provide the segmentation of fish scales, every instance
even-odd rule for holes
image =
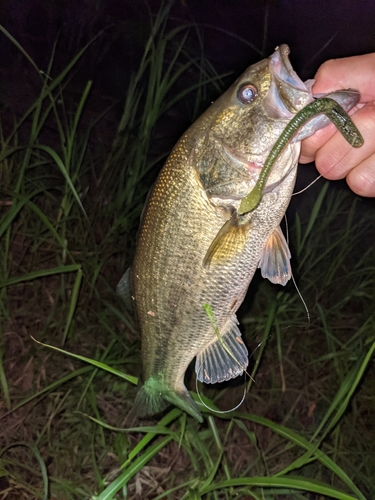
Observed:
[[[177,167],[171,163],[166,165],[160,178],[153,191],[149,209],[144,216],[144,221],[139,236],[138,245],[142,250],[138,252],[132,266],[134,287],[138,310],[151,311],[155,314],[138,316],[141,331],[153,331],[152,335],[142,338],[142,346],[145,379],[161,367],[153,367],[153,360],[160,358],[167,362],[166,378],[180,384],[190,360],[180,345],[185,345],[196,353],[217,338],[203,307],[203,303],[209,303],[214,311],[219,329],[235,311],[230,309],[231,303],[241,304],[247,289],[247,281],[255,272],[263,245],[263,238],[280,219],[276,216],[265,221],[261,214],[270,200],[264,200],[252,216],[254,231],[249,233],[244,250],[234,261],[209,268],[203,266],[202,261],[209,247],[219,230],[228,219],[228,213],[215,210],[205,195],[192,167],[188,168],[181,163],[181,173],[178,184],[175,180]],[[289,200],[285,195],[283,207],[285,211]],[[165,194],[169,191],[169,200],[165,203]],[[159,227],[156,236],[153,227]],[[293,177],[289,183],[293,190]],[[197,310],[197,303],[202,307]],[[181,150],[181,158],[185,156]]]
[[[123,296],[132,297],[132,305],[141,333],[144,384],[137,395],[134,410],[140,416],[159,411],[172,402],[201,421],[201,413],[184,385],[185,371],[196,356],[196,370],[198,379],[209,383],[226,380],[243,373],[247,365],[247,350],[243,343],[235,314],[244,298],[252,278],[260,262],[267,262],[267,276],[271,281],[283,284],[290,278],[289,251],[278,226],[289,204],[295,182],[300,142],[289,143],[280,155],[270,173],[260,204],[251,212],[238,217],[236,212],[242,199],[252,190],[272,146],[295,112],[313,99],[311,92],[292,70],[288,58],[288,48],[284,44],[269,58],[250,67],[188,130],[174,147],[147,200],[140,226],[134,259],[130,269],[120,281],[118,291]],[[220,335],[228,347],[224,349],[204,308],[205,303],[211,306]],[[344,104],[348,110],[356,101],[345,96]],[[265,251],[270,258],[264,259]]]

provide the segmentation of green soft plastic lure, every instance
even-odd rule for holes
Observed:
[[[345,110],[334,100],[327,97],[323,97],[315,100],[306,106],[293,117],[283,131],[276,142],[267,158],[254,188],[246,197],[242,199],[238,212],[239,215],[250,212],[256,208],[260,201],[267,178],[275,162],[282,151],[290,140],[302,126],[312,118],[320,114],[325,114],[334,124],[351,146],[357,148],[363,145],[363,137]]]

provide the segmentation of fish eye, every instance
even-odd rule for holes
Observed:
[[[258,94],[258,90],[257,89],[253,84],[248,83],[243,85],[239,88],[239,89],[237,93],[237,97],[239,101],[245,104],[247,104],[253,102],[255,98],[256,98]]]

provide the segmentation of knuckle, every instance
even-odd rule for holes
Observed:
[[[316,79],[326,80],[330,80],[332,74],[335,70],[337,66],[337,60],[335,59],[330,59],[321,64],[315,76]]]

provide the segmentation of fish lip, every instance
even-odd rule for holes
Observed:
[[[275,76],[280,80],[285,83],[289,85],[298,91],[305,93],[311,96],[311,93],[309,89],[306,85],[300,78],[293,68],[289,59],[290,49],[287,44],[283,44],[278,47],[276,47],[275,52],[269,57],[270,63],[270,70],[273,76]]]
[[[269,69],[271,76],[271,85],[267,95],[264,101],[265,108],[270,116],[278,119],[283,118],[289,120],[296,113],[313,100],[312,96],[311,85],[308,86],[302,81],[294,70],[289,59],[290,50],[288,44],[281,44],[269,58]]]
[[[304,107],[315,99],[322,97],[329,97],[335,100],[348,112],[353,106],[357,104],[360,98],[360,93],[354,89],[338,89],[327,93],[313,94],[312,87],[315,80],[302,81],[294,70],[289,59],[290,50],[288,44],[281,44],[269,58],[269,67],[272,78],[271,87],[269,93],[271,98],[278,95],[279,99],[278,105],[282,104],[285,108],[281,113],[281,117],[289,119]]]
[[[287,82],[291,84],[296,88],[304,92],[309,92],[307,87],[297,74],[293,68],[289,59],[290,49],[287,44],[282,44],[279,48],[279,52],[281,60],[287,73],[290,80],[292,80]]]

